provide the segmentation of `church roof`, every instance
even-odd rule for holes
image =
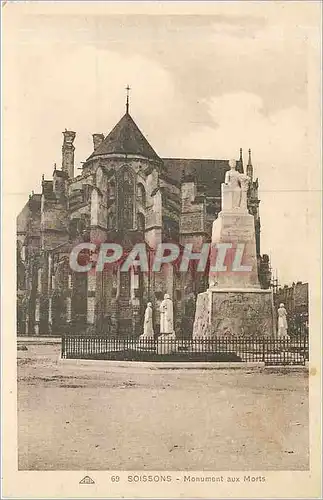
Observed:
[[[228,160],[218,159],[220,160],[208,159],[176,158],[163,158],[163,162],[168,176],[178,182],[180,182],[183,175],[188,176],[192,176],[196,179],[197,184],[204,187],[204,191],[207,196],[221,196],[221,185],[224,181],[226,171],[230,169]],[[239,172],[243,171],[242,166],[238,161],[237,168]]]
[[[187,176],[191,175],[195,177],[199,185],[204,185],[206,190],[206,195],[216,193],[215,196],[219,196],[220,194],[219,190],[222,182],[224,182],[225,172],[229,169],[228,160],[196,159],[170,158],[163,158],[164,164],[170,177],[180,182],[183,175]]]
[[[109,154],[128,154],[142,156],[147,158],[160,160],[157,154],[148,142],[128,112],[126,113],[107,136],[96,150],[91,155],[88,159],[98,156]]]

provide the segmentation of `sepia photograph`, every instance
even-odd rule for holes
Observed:
[[[3,425],[18,437],[6,460],[6,498],[49,496],[54,498],[139,497],[257,497],[320,498],[321,241],[320,62],[321,35],[320,2],[246,2],[66,2],[2,3],[3,44],[3,228],[2,233],[4,326],[2,330],[5,403]]]

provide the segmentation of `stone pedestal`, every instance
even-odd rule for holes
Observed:
[[[210,267],[209,280],[209,287],[230,288],[253,288],[260,289],[258,274],[256,250],[255,238],[254,217],[248,213],[238,210],[223,212],[218,213],[218,218],[214,221],[212,231],[212,244],[214,247],[211,254],[210,262],[214,270]],[[220,253],[226,249],[222,244],[228,244],[226,251],[226,256],[224,262],[222,267],[221,262]]]
[[[271,290],[251,289],[245,289],[210,289],[205,292],[198,295],[196,307],[196,312],[193,330],[193,338],[205,338],[235,336],[244,336],[273,337],[275,333],[275,323],[273,299]]]

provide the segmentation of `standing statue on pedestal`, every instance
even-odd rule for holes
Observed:
[[[227,186],[230,188],[226,190],[231,193],[231,200],[225,208],[230,209],[235,209],[240,207],[241,194],[240,180],[239,179],[240,175],[236,168],[236,160],[229,160],[230,171],[229,169],[225,175],[224,190]],[[223,204],[226,204],[223,198]]]
[[[160,333],[163,334],[174,334],[173,317],[173,303],[169,295],[165,293],[164,298],[165,299],[161,302],[160,307]]]
[[[288,334],[287,333],[288,324],[287,323],[287,312],[283,303],[281,303],[278,309],[278,337],[281,338],[290,338]]]
[[[145,312],[144,321],[144,331],[142,335],[139,337],[142,339],[153,339],[154,337],[153,321],[152,316],[152,306],[151,302],[148,302],[147,305]]]
[[[226,211],[239,210],[247,213],[247,196],[250,179],[246,174],[240,173],[236,170],[236,160],[229,160],[230,171],[229,169],[225,175],[225,181],[222,185],[222,210]]]
[[[167,355],[177,351],[177,345],[176,338],[174,330],[173,317],[173,303],[169,295],[165,293],[163,300],[160,305],[160,334],[161,334],[158,338],[157,350],[158,354]]]

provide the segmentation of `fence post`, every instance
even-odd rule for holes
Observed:
[[[66,353],[65,344],[65,336],[63,333],[62,338],[61,354],[62,359],[63,358],[65,358],[65,351]]]
[[[305,331],[304,340],[304,364],[305,366],[306,361],[309,361],[309,338],[306,334],[306,332]]]
[[[262,360],[265,364],[265,339],[262,339]]]

